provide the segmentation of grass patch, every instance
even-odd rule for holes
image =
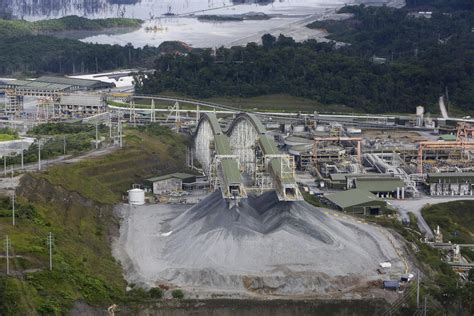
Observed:
[[[265,112],[293,112],[297,111],[306,112],[315,112],[313,111],[331,113],[352,113],[358,111],[354,109],[343,105],[326,105],[314,100],[308,98],[292,96],[287,94],[272,94],[253,97],[242,98],[238,97],[223,97],[201,98],[198,99],[207,102],[220,104],[242,109],[245,110],[255,110]],[[159,94],[174,97],[180,97],[190,99],[196,99],[185,95],[184,94],[170,91],[166,91]],[[196,109],[193,106],[189,106],[189,109]],[[187,105],[183,105],[183,109],[187,109]],[[201,107],[201,110],[206,110],[206,107]]]
[[[18,139],[19,138],[15,135],[9,134],[0,134],[0,142],[5,141],[9,141]]]
[[[438,204],[425,207],[422,211],[423,216],[429,225],[433,228],[439,225],[445,241],[450,241],[457,244],[474,244],[474,201],[470,200],[465,200]],[[463,255],[473,261],[474,261],[474,252],[467,248],[463,248],[462,252]]]
[[[219,103],[226,105],[249,110],[263,111],[288,112],[302,111],[303,112],[312,112],[316,111],[321,112],[353,112],[354,109],[341,105],[324,105],[315,100],[312,100],[307,98],[291,96],[286,94],[277,94],[273,95],[267,95],[247,98],[229,97],[217,97],[205,99],[205,101]]]
[[[410,222],[410,227],[404,227],[396,218],[378,217],[367,217],[363,219],[394,230],[417,249],[412,254],[417,266],[422,269],[424,275],[421,292],[429,294],[430,306],[438,306],[440,314],[444,314],[456,307],[462,306],[465,312],[474,310],[474,282],[459,282],[459,277],[446,262],[442,261],[442,252],[420,241],[420,236],[417,232],[416,218],[409,212]],[[446,239],[460,243],[473,243],[474,221],[474,201],[458,201],[427,206],[422,211],[423,216],[431,227],[439,225]],[[470,257],[472,253],[467,250],[463,249],[463,255]]]
[[[468,200],[463,201],[457,201],[432,205],[425,207],[422,211],[423,216],[429,225],[433,228],[439,225],[445,240],[454,243],[470,244],[474,243],[474,201]]]
[[[126,147],[109,155],[95,159],[86,160],[70,166],[54,166],[41,176],[54,184],[61,185],[69,190],[78,192],[85,197],[104,204],[112,204],[119,201],[123,192],[130,188],[132,184],[147,177],[157,176],[184,168],[186,140],[182,137],[172,133],[167,129],[154,124],[150,126],[145,130],[132,129],[127,131],[125,138]]]
[[[305,192],[304,190],[301,190],[302,195],[305,201],[310,204],[316,207],[328,207],[324,205],[323,205],[319,199],[314,195],[309,194],[309,192]]]

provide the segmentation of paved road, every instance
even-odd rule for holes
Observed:
[[[49,167],[60,164],[70,164],[79,162],[87,158],[91,158],[103,156],[115,151],[118,147],[111,146],[105,148],[89,151],[77,156],[68,155],[50,159],[41,160],[41,171],[47,170]],[[38,162],[31,163],[25,164],[23,168],[19,165],[15,165],[12,169],[11,166],[7,166],[6,175],[2,167],[1,170],[0,177],[5,177],[9,178],[12,170],[16,172],[33,172],[38,171]]]
[[[400,200],[395,200],[389,201],[393,206],[397,208],[402,218],[408,218],[408,212],[412,212],[417,218],[418,222],[418,226],[421,232],[426,234],[429,239],[434,237],[433,233],[431,229],[423,217],[421,211],[424,206],[428,204],[436,204],[448,202],[452,201],[467,200],[474,200],[474,197],[470,196],[466,196],[464,197],[423,197],[418,199]]]
[[[11,172],[12,170],[8,165],[6,175],[3,170],[0,173],[0,194],[7,195],[11,195],[15,189],[19,186],[20,180],[24,172],[34,172],[38,171],[38,162],[33,163],[25,164],[23,169],[21,166],[14,166],[13,171],[21,173],[17,176],[11,177]],[[50,167],[55,165],[64,164],[70,164],[79,162],[83,159],[103,156],[112,152],[119,148],[111,146],[106,148],[95,150],[90,151],[82,154],[78,156],[74,156],[68,155],[52,159],[42,160],[41,167],[41,171],[45,171]]]

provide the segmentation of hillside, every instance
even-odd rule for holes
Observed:
[[[181,168],[185,149],[184,139],[162,128],[153,127],[146,130],[131,130],[127,132],[126,147],[107,156],[93,159],[70,165],[52,167],[48,172],[24,176],[18,189],[17,224],[14,229],[11,225],[11,211],[8,197],[3,198],[0,207],[0,231],[11,238],[11,253],[14,257],[11,261],[11,276],[4,275],[6,262],[4,257],[0,257],[0,314],[12,315],[42,315],[65,314],[77,299],[91,305],[109,306],[107,304],[128,302],[145,297],[144,292],[125,292],[125,284],[120,266],[111,255],[109,240],[117,231],[118,223],[112,211],[112,205],[120,201],[122,192],[130,187],[133,182],[144,177],[175,171]],[[54,235],[53,260],[53,271],[48,271],[48,254],[46,239],[49,232]]]
[[[474,244],[474,201],[470,200],[465,201],[460,201],[438,204],[429,206],[423,209],[423,216],[431,227],[434,228],[439,225],[445,239],[453,243]]]

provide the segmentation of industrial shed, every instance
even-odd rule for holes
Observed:
[[[196,180],[196,176],[191,174],[183,173],[174,173],[170,174],[157,177],[151,178],[145,180],[145,184],[153,188],[153,194],[161,194],[169,192],[179,191],[183,189],[183,183],[194,183]]]
[[[399,199],[404,197],[405,184],[401,179],[394,177],[389,178],[385,177],[385,178],[378,177],[376,178],[359,178],[355,180],[355,188],[368,191],[380,197],[384,197],[388,198],[393,197]]]
[[[330,175],[330,179],[327,184],[329,188],[346,190],[355,188],[365,190],[375,194],[381,197],[385,197],[404,198],[405,188],[405,184],[400,178],[396,177],[392,174],[364,173],[335,173]]]
[[[67,85],[71,87],[71,90],[93,90],[114,88],[116,84],[101,81],[97,80],[83,79],[54,76],[42,76],[34,80],[37,82],[53,84]]]
[[[448,172],[444,173],[427,173],[426,183],[428,187],[430,195],[437,196],[472,196],[474,189],[474,172]]]
[[[332,194],[326,196],[327,201],[334,207],[339,210],[350,213],[371,214],[375,215],[378,214],[386,208],[386,202],[370,192],[365,190],[357,189],[350,189],[352,190],[343,191]]]

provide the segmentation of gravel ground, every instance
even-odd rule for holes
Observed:
[[[378,227],[363,223],[341,213],[315,208],[305,202],[279,202],[274,193],[267,193],[257,198],[253,197],[241,202],[238,208],[229,209],[219,192],[210,195],[198,204],[186,210],[184,206],[150,205],[138,207],[122,206],[116,208],[122,218],[120,236],[114,243],[113,254],[124,266],[126,279],[130,282],[147,286],[166,284],[201,293],[223,293],[235,295],[267,294],[286,295],[317,295],[322,296],[349,291],[354,287],[366,285],[368,281],[382,278],[376,271],[380,262],[389,261],[393,264],[386,277],[404,273],[405,266],[394,246],[399,247],[394,238],[386,231]]]

